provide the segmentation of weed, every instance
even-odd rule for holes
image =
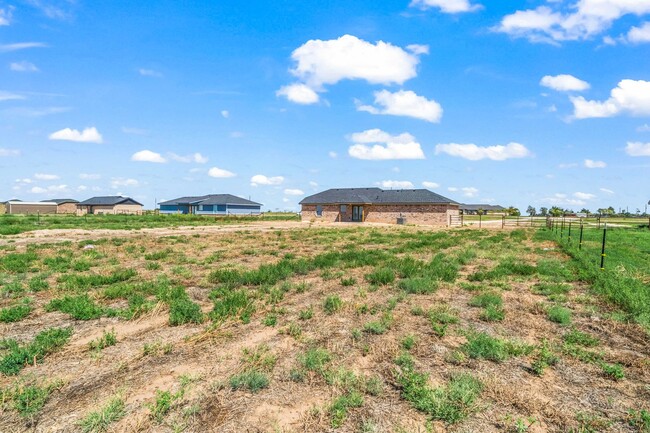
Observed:
[[[401,347],[406,350],[410,350],[415,346],[416,342],[416,338],[412,335],[407,335],[402,339],[401,343]]]
[[[359,393],[355,391],[341,396],[334,400],[328,411],[331,417],[331,425],[334,429],[340,427],[344,422],[350,408],[357,408],[363,406],[363,396]]]
[[[629,425],[637,428],[639,432],[644,433],[650,432],[650,411],[643,409],[639,410],[630,410],[628,414],[628,421]]]
[[[99,275],[95,274],[87,275],[74,274],[66,275],[62,275],[58,280],[66,290],[78,290],[107,285],[129,280],[138,275],[134,269],[119,269],[108,275]]]
[[[300,337],[302,333],[302,329],[301,326],[295,323],[290,323],[289,327],[288,328],[288,333],[291,337],[296,338],[296,339]]]
[[[541,282],[536,284],[533,288],[534,293],[546,296],[559,295],[563,295],[569,292],[572,286],[564,283],[550,282]]]
[[[343,302],[338,295],[329,295],[325,300],[323,304],[323,308],[326,313],[330,315],[334,314],[342,308]]]
[[[586,347],[594,347],[599,345],[600,343],[599,339],[588,334],[582,332],[576,329],[573,329],[563,335],[563,339],[566,343],[571,344],[575,344]]]
[[[354,286],[357,282],[357,280],[355,278],[351,277],[341,278],[341,285],[345,287]]]
[[[467,334],[467,342],[462,346],[462,350],[470,357],[476,359],[482,358],[497,362],[501,362],[513,356],[517,356],[522,354],[529,353],[533,347],[519,344],[493,337],[483,332],[476,332],[472,331]]]
[[[229,380],[230,385],[233,390],[242,389],[247,389],[254,393],[269,386],[270,381],[266,374],[254,370],[250,370],[242,373],[231,376]]]
[[[537,376],[542,376],[543,372],[547,367],[551,366],[556,365],[559,360],[559,358],[549,349],[547,341],[544,341],[542,345],[538,348],[537,353],[534,360],[531,365],[531,369]]]
[[[491,307],[501,307],[503,304],[503,300],[500,294],[493,292],[488,292],[481,294],[474,297],[470,300],[469,305],[475,307],[484,307],[482,308]]]
[[[151,418],[161,424],[164,418],[171,409],[172,405],[177,399],[181,398],[183,394],[182,388],[179,392],[173,394],[169,391],[164,391],[156,390],[156,394],[155,399],[153,404],[148,404],[151,413],[150,414]]]
[[[383,267],[376,269],[372,272],[366,275],[366,280],[372,284],[377,285],[387,285],[393,283],[395,279],[395,274],[392,269]]]
[[[21,274],[30,271],[32,265],[38,258],[37,254],[33,252],[28,252],[24,253],[10,253],[0,258],[0,269],[4,272],[16,274]]]
[[[420,277],[411,278],[400,280],[398,287],[407,293],[412,294],[430,294],[435,292],[438,288],[438,281],[430,278]]]
[[[276,326],[277,322],[277,315],[273,313],[269,313],[263,318],[262,323],[266,326],[272,327]]]
[[[38,292],[44,290],[46,290],[49,286],[48,282],[47,281],[43,275],[38,275],[33,277],[29,280],[28,285],[29,289],[34,292]]]
[[[302,320],[308,320],[312,318],[313,316],[313,308],[311,307],[307,308],[309,309],[301,310],[299,313],[299,319]]]
[[[45,311],[60,311],[69,315],[75,319],[80,320],[89,320],[96,319],[104,315],[112,313],[112,311],[96,304],[87,294],[76,296],[66,296],[60,299],[55,299],[49,302],[45,307]]]
[[[107,431],[110,425],[124,417],[126,413],[124,400],[120,397],[116,397],[111,399],[108,403],[97,411],[91,412],[78,423],[84,433],[104,432]]]
[[[61,381],[57,381],[45,386],[32,385],[24,386],[20,386],[9,392],[13,403],[13,408],[23,417],[27,418],[35,416],[40,411],[47,401],[51,393],[63,385]]]
[[[6,323],[17,322],[23,319],[29,315],[32,310],[30,303],[30,299],[26,298],[19,304],[11,307],[0,309],[0,322]]]
[[[571,310],[565,307],[556,305],[549,308],[547,313],[549,320],[550,320],[563,326],[567,326],[571,323],[572,319]]]
[[[481,319],[490,322],[498,321],[502,321],[505,317],[505,311],[502,307],[494,305],[488,305],[485,309],[481,314]]]
[[[232,291],[226,290],[221,292],[220,297],[214,301],[214,308],[211,314],[212,319],[218,321],[238,316],[243,322],[248,323],[252,314],[254,313],[255,309],[253,302],[248,296],[246,291],[242,290],[236,290]]]
[[[172,343],[168,343],[164,344],[160,341],[156,341],[152,343],[145,343],[143,347],[143,356],[155,356],[166,355],[172,353],[173,349]]]
[[[115,331],[111,330],[110,332],[103,331],[103,333],[101,337],[95,340],[89,341],[89,350],[99,351],[107,347],[115,345],[117,343],[117,339]]]
[[[198,304],[190,300],[187,296],[182,298],[173,300],[170,304],[170,309],[169,324],[172,326],[176,326],[188,323],[194,323],[199,324],[203,322],[204,317]]]
[[[8,341],[9,351],[0,361],[0,373],[7,375],[17,375],[26,364],[31,363],[42,362],[44,357],[56,351],[66,344],[72,334],[72,328],[52,328],[38,333],[33,341],[27,345],[23,346],[19,346],[16,342]]]
[[[441,305],[431,310],[428,314],[430,323],[435,334],[440,337],[444,337],[450,324],[458,323],[458,313],[447,305]]]
[[[625,378],[624,368],[619,364],[609,364],[604,362],[599,365],[606,376],[615,380],[621,380]]]
[[[320,348],[310,348],[303,354],[298,357],[298,361],[306,370],[321,373],[323,372],[326,365],[332,360],[332,356],[328,350]]]

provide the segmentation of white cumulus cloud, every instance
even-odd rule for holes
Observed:
[[[220,168],[217,167],[213,167],[208,170],[208,176],[215,178],[229,178],[234,177],[237,175],[236,174],[230,171]]]
[[[148,150],[144,150],[134,153],[131,157],[132,161],[142,162],[161,163],[166,163],[167,159],[165,158],[159,153]]]
[[[386,180],[379,182],[377,182],[377,185],[381,186],[382,188],[397,189],[413,189],[414,187],[413,183],[409,181]]]
[[[629,114],[635,116],[650,116],[650,81],[625,79],[619,82],[617,87],[612,90],[610,94],[610,98],[604,101],[586,100],[583,96],[569,98],[574,106],[574,116],[576,119],[597,118],[612,117],[621,114]]]
[[[573,2],[563,1],[549,1],[547,5],[540,6],[534,9],[522,10],[517,11],[504,17],[501,22],[494,30],[508,34],[514,37],[523,37],[532,42],[538,42],[557,43],[563,41],[572,41],[589,39],[608,30],[614,22],[626,15],[642,16],[650,13],[650,0],[574,0]]]
[[[22,62],[14,62],[10,63],[9,67],[11,71],[18,72],[38,72],[39,70],[33,63],[25,61],[20,61]]]
[[[580,192],[576,192],[572,195],[576,198],[580,200],[591,200],[596,198],[596,195],[589,193]]]
[[[30,193],[39,194],[46,194],[51,195],[55,194],[66,193],[70,191],[67,185],[63,184],[64,185],[51,185],[45,188],[36,186],[32,187],[29,191]]]
[[[451,14],[476,11],[483,8],[478,4],[473,4],[468,0],[412,0],[410,4],[411,7],[418,7],[424,10],[431,8],[439,8],[442,12]]]
[[[481,147],[474,144],[461,144],[453,143],[436,145],[436,154],[444,153],[453,156],[475,161],[485,159],[500,161],[509,159],[530,157],[533,154],[522,144],[512,142],[506,145],[497,145],[485,147]]]
[[[423,181],[422,184],[425,188],[432,189],[436,189],[440,188],[440,184],[439,184],[435,182],[427,181]]]
[[[41,180],[48,181],[60,179],[60,176],[53,174],[40,173],[36,173],[33,177],[38,180]]]
[[[140,182],[138,180],[130,178],[112,178],[111,181],[111,187],[114,189],[118,189],[122,187],[136,187],[140,186]]]
[[[558,91],[583,91],[590,88],[590,84],[571,75],[565,74],[559,74],[561,75],[552,76],[548,75],[543,77],[540,82],[541,85]]]
[[[174,153],[169,153],[169,158],[175,161],[186,163],[194,163],[203,164],[207,163],[209,159],[200,153],[194,153],[189,155],[181,156],[183,155],[178,155]]]
[[[350,140],[354,143],[348,150],[349,155],[354,158],[366,160],[388,160],[411,159],[426,159],[420,145],[410,133],[404,133],[394,136],[379,129],[371,129],[359,133],[355,133],[350,136]]]
[[[284,176],[276,176],[270,177],[263,175],[259,174],[255,175],[250,179],[251,185],[255,187],[259,185],[281,185],[284,181]]]
[[[60,140],[78,142],[92,143],[96,143],[100,144],[104,141],[101,135],[95,127],[89,127],[91,128],[86,128],[82,131],[74,129],[68,128],[63,129],[50,134],[48,138],[51,140]]]
[[[650,156],[650,143],[634,142],[628,142],[626,146],[625,151],[627,155],[635,157],[644,156]]]
[[[304,191],[303,191],[299,189],[285,189],[284,192],[285,195],[296,196],[301,196],[305,194]]]
[[[96,180],[101,178],[101,176],[100,174],[90,173],[80,173],[79,176],[80,179],[89,180]]]
[[[597,161],[589,159],[585,159],[584,162],[584,166],[591,169],[598,168],[604,168],[608,165],[603,161]]]
[[[319,96],[313,89],[306,85],[301,83],[294,83],[296,84],[287,85],[282,87],[276,92],[276,96],[284,96],[290,101],[298,104],[307,105],[313,104],[319,102]]]
[[[382,90],[374,93],[375,99],[375,104],[379,106],[361,105],[356,108],[360,111],[365,111],[374,114],[379,114],[401,116],[411,117],[424,120],[435,123],[439,122],[443,114],[443,110],[440,104],[434,100],[430,100],[411,91],[406,91],[402,90],[392,93],[387,90]]]
[[[646,22],[640,27],[633,27],[628,31],[626,39],[629,42],[637,44],[650,42],[650,22]]]
[[[11,23],[12,13],[14,8],[10,6],[6,8],[0,8],[0,26],[9,26]]]

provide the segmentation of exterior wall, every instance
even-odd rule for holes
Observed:
[[[134,205],[120,204],[115,206],[109,205],[90,205],[88,206],[84,205],[78,207],[77,212],[78,215],[91,214],[133,214],[142,215],[142,205]]]
[[[421,205],[363,205],[364,222],[392,223],[396,224],[399,217],[405,218],[407,224],[418,224],[438,226],[448,226],[450,222],[450,215],[459,216],[458,206],[454,205],[440,204],[423,204]],[[309,221],[338,222],[352,222],[352,205],[348,205],[345,213],[340,213],[340,205],[322,205],[322,216],[316,216],[316,205],[302,205],[302,221]]]
[[[113,213],[118,214],[134,214],[141,215],[142,213],[142,207],[141,205],[131,204],[119,204],[114,206],[114,210]]]
[[[7,205],[7,213],[16,214],[57,214],[57,207],[55,203],[49,204],[45,204],[37,203],[32,204],[24,203],[12,203]]]
[[[0,203],[0,214],[5,214],[6,210],[5,204],[4,203]]]
[[[57,213],[60,214],[75,214],[77,210],[77,208],[76,203],[65,203],[57,206]]]

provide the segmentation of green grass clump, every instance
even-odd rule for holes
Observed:
[[[363,331],[370,334],[379,335],[384,334],[390,327],[392,325],[393,319],[392,315],[388,311],[382,315],[380,320],[368,322],[363,326]]]
[[[9,352],[0,359],[0,373],[7,375],[17,375],[23,367],[29,363],[40,362],[48,355],[56,351],[65,345],[72,334],[72,328],[51,328],[36,335],[33,341],[27,345],[21,346],[13,340],[5,341]]]
[[[542,345],[538,348],[537,352],[531,365],[531,369],[536,375],[541,376],[547,367],[556,365],[559,361],[559,357],[552,352],[548,346],[548,342],[544,341]]]
[[[355,278],[351,277],[341,278],[341,285],[345,287],[354,286],[357,282],[357,280]]]
[[[313,309],[311,306],[310,308],[302,310],[299,313],[299,319],[302,320],[310,320],[313,316]]]
[[[126,415],[125,404],[124,400],[120,397],[116,397],[112,399],[104,406],[97,411],[91,412],[78,423],[84,433],[96,433],[108,431],[110,425],[124,417]]]
[[[244,323],[248,323],[255,309],[253,300],[248,297],[247,291],[243,290],[221,290],[214,301],[214,307],[211,316],[214,321],[219,321],[234,317],[239,317]]]
[[[571,310],[565,307],[555,305],[548,309],[547,315],[549,320],[553,322],[557,323],[563,326],[567,326],[572,322],[572,317]]]
[[[20,274],[28,272],[31,268],[34,261],[38,260],[38,257],[36,253],[30,251],[25,253],[10,253],[0,258],[0,271],[15,274]]]
[[[328,411],[331,418],[331,426],[334,428],[338,428],[342,426],[348,414],[349,409],[361,407],[364,401],[363,397],[358,391],[353,391],[343,395],[335,399]]]
[[[58,381],[44,386],[35,385],[19,386],[14,389],[9,391],[6,395],[12,400],[12,406],[23,418],[31,418],[38,414],[46,403],[52,392],[62,386],[62,382]]]
[[[38,292],[44,290],[46,290],[49,286],[48,282],[47,281],[43,275],[38,275],[33,277],[29,280],[28,285],[29,289],[34,292]]]
[[[376,269],[370,273],[366,275],[366,280],[370,283],[376,285],[387,285],[393,283],[395,279],[395,274],[393,270],[389,268],[381,267]]]
[[[398,287],[405,292],[411,294],[430,294],[435,292],[438,288],[438,281],[430,278],[420,277],[414,277],[405,279],[399,281]]]
[[[453,282],[457,279],[460,266],[456,259],[449,257],[445,254],[439,253],[427,264],[423,270],[424,274],[423,277],[446,282]]]
[[[176,393],[172,393],[169,391],[164,391],[156,390],[156,394],[155,399],[153,404],[149,404],[148,406],[150,410],[150,415],[152,419],[159,423],[163,422],[164,418],[171,409],[174,402],[183,396],[183,388]]]
[[[488,292],[481,294],[474,297],[470,300],[469,305],[475,307],[481,307],[486,308],[491,306],[494,307],[501,307],[503,304],[503,300],[501,295],[497,293],[493,292]]]
[[[0,322],[7,323],[17,322],[25,318],[29,315],[32,310],[29,299],[24,299],[20,304],[10,307],[0,309]]]
[[[278,318],[277,314],[271,313],[269,313],[263,318],[262,323],[266,326],[272,327],[276,326],[278,319]]]
[[[400,344],[402,348],[406,350],[410,350],[415,346],[416,342],[416,338],[412,335],[407,335],[402,339],[401,344]]]
[[[177,326],[189,323],[194,323],[199,324],[203,322],[204,317],[199,305],[191,300],[187,296],[173,300],[170,304],[169,324],[172,326]]]
[[[541,282],[536,284],[533,288],[534,293],[546,296],[552,296],[563,295],[569,292],[571,288],[569,284],[554,282]]]
[[[554,259],[544,258],[537,261],[537,271],[539,275],[547,277],[552,280],[557,282],[566,281],[570,281],[575,278],[575,276],[570,262]]]
[[[566,343],[578,345],[586,347],[597,347],[600,343],[599,339],[588,334],[580,331],[576,329],[573,329],[563,335],[563,339]]]
[[[460,348],[470,357],[476,359],[485,359],[497,362],[501,362],[513,356],[529,353],[533,347],[519,344],[493,337],[483,332],[476,332],[472,331],[467,334],[467,342]]]
[[[325,300],[323,304],[323,308],[326,313],[330,315],[334,314],[342,308],[343,302],[338,295],[329,295]]]
[[[615,380],[621,380],[625,378],[625,374],[622,365],[618,364],[609,364],[604,362],[599,364],[603,372],[606,376]]]
[[[458,323],[458,312],[447,305],[441,305],[429,311],[428,316],[434,333],[440,337],[445,336],[449,325]]]
[[[644,433],[650,433],[650,410],[640,409],[642,410],[630,410],[628,414],[628,422],[631,427],[636,427],[639,432]]]
[[[298,361],[302,366],[305,370],[321,373],[323,372],[326,365],[332,360],[332,356],[328,350],[321,348],[310,348],[303,354],[298,357]]]
[[[242,389],[246,389],[254,393],[269,386],[270,381],[267,375],[262,372],[254,370],[250,370],[242,373],[231,376],[229,383],[233,390]]]
[[[96,319],[105,315],[110,315],[113,311],[97,304],[86,294],[76,296],[66,296],[63,298],[51,300],[45,307],[45,311],[59,311],[68,314],[75,319],[80,320],[89,320]]]
[[[138,274],[134,269],[119,269],[107,275],[91,274],[92,275],[74,274],[61,275],[58,280],[66,290],[79,290],[108,285],[130,280]]]
[[[398,374],[397,381],[401,388],[401,394],[404,399],[412,404],[415,409],[425,413],[434,420],[439,420],[449,424],[454,424],[464,419],[474,410],[475,402],[482,390],[483,386],[478,380],[468,374],[453,375],[446,386],[433,388],[428,385],[428,375],[415,371],[413,359],[408,355],[402,354],[395,362],[402,368]]]
[[[492,305],[488,305],[485,309],[480,315],[481,319],[489,322],[502,321],[505,317],[505,311],[502,306]]]
[[[490,270],[480,270],[472,274],[468,278],[469,281],[482,281],[499,280],[514,276],[533,276],[536,272],[536,267],[523,262],[517,259],[510,257],[506,257],[497,264],[497,266]]]
[[[95,340],[89,341],[89,350],[94,351],[99,351],[107,347],[113,346],[113,345],[117,344],[117,337],[115,332],[116,331],[112,330],[108,332],[104,330],[102,336]]]

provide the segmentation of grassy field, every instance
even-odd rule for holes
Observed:
[[[188,226],[198,226],[232,224],[256,221],[299,221],[299,216],[294,213],[275,213],[267,212],[260,216],[245,216],[215,217],[196,215],[162,215],[158,214],[136,215],[88,215],[84,216],[68,215],[0,215],[0,235],[11,235],[35,230],[52,229],[84,229],[88,230],[101,229],[133,229]]]
[[[496,231],[477,230],[421,231],[413,227],[375,228],[302,228],[282,230],[252,230],[156,237],[150,234],[66,242],[5,245],[0,252],[0,431],[277,432],[503,432],[647,432],[650,428],[650,345],[642,309],[614,296],[610,284],[622,276],[647,284],[647,257],[621,268],[612,257],[613,272],[602,272],[581,257],[590,256],[594,240],[588,239],[583,253],[557,242],[554,232],[526,230]],[[646,245],[646,235],[632,241],[612,232],[612,245]]]

